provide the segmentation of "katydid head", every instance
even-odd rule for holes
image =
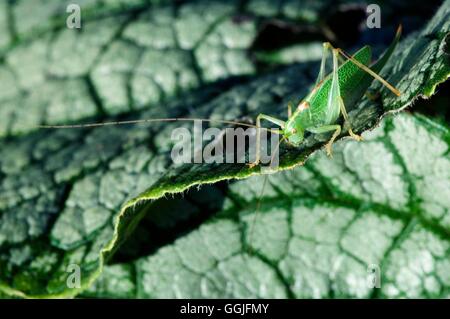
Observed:
[[[304,128],[299,125],[297,121],[287,121],[285,127],[283,131],[283,135],[286,139],[288,143],[294,145],[292,146],[297,146],[301,144],[303,142],[304,136]]]

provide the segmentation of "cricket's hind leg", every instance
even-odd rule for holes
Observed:
[[[339,96],[340,108],[341,112],[343,115],[345,123],[348,127],[348,130],[347,130],[350,136],[357,141],[360,141],[364,139],[359,135],[355,134],[352,130],[352,129],[348,115],[342,98],[340,97]]]
[[[326,63],[328,56],[328,52],[333,48],[331,44],[328,42],[323,42],[323,46],[322,57],[320,66],[320,70],[316,82],[315,86],[318,87],[321,82],[322,82],[326,75]]]
[[[342,114],[344,118],[344,127],[347,126],[348,128],[347,130],[351,138],[359,141],[363,140],[361,136],[356,134],[353,132],[349,117],[345,107],[341,94],[339,86],[338,88],[330,92],[333,96],[330,98],[333,100],[328,103],[338,103],[339,107],[339,110]],[[337,66],[338,68],[338,58],[340,57],[339,53],[340,53],[339,49],[333,49],[333,82],[336,77],[337,83],[339,83],[339,76]]]
[[[342,113],[345,121],[349,128],[348,131],[351,137],[357,140],[363,139],[360,136],[353,133],[341,94],[340,90],[338,69],[339,67],[338,59],[339,55],[339,51],[337,49],[333,49],[333,62],[332,81],[327,103],[327,112],[330,112],[332,114],[328,120],[328,124],[318,127],[306,129],[315,134],[320,134],[332,131],[334,131],[332,136],[325,146],[327,155],[330,156],[332,155],[332,146],[335,140],[340,134],[342,130],[341,126],[337,124],[333,124],[338,117],[340,113]]]
[[[326,62],[328,58],[328,52],[331,50],[336,50],[330,42],[324,42],[322,43],[323,47],[322,56],[318,78],[317,78],[315,86],[319,86],[319,84],[323,81],[327,74],[326,73]],[[346,60],[340,55],[337,56],[339,64],[343,64]]]
[[[287,106],[288,118],[289,119],[292,115],[293,102],[291,101],[289,101]]]
[[[357,60],[339,48],[336,48],[337,52],[344,57],[344,58],[349,60],[362,70],[369,74],[370,75],[381,83],[397,96],[401,96],[401,92],[378,74],[372,70],[367,66]]]
[[[332,136],[325,146],[327,155],[331,157],[332,155],[332,145],[336,138],[340,135],[341,131],[341,126],[334,123],[339,116],[340,110],[340,90],[338,74],[338,54],[336,50],[333,50],[333,63],[332,80],[330,89],[328,95],[327,105],[326,109],[329,117],[322,126],[307,128],[307,132],[308,131],[314,134],[321,134],[329,132],[334,131]],[[330,44],[324,43],[324,51],[328,46],[332,46]]]

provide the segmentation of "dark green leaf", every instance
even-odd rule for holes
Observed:
[[[333,159],[329,159],[322,151],[314,154],[305,166],[271,175],[262,202],[260,214],[251,239],[249,234],[264,177],[258,176],[234,183],[230,187],[223,210],[200,227],[153,253],[128,263],[107,266],[101,277],[86,294],[95,297],[160,298],[205,298],[209,297],[232,298],[319,298],[344,297],[361,298],[376,297],[401,298],[449,297],[450,291],[450,178],[449,131],[423,118],[409,115],[401,115],[385,120],[380,127],[364,135],[365,143],[339,141]],[[380,289],[373,289],[369,282],[372,268],[380,279]],[[249,254],[248,245],[257,254]]]
[[[63,28],[64,23],[48,24],[48,32],[18,36],[19,19],[0,19],[12,32],[0,37],[6,47],[0,70],[0,134],[4,137],[0,151],[0,290],[10,295],[40,297],[73,296],[90,286],[103,270],[105,261],[131,232],[142,216],[154,214],[152,201],[172,193],[179,193],[192,186],[259,174],[259,167],[251,170],[244,165],[186,165],[174,168],[170,160],[170,133],[179,123],[77,130],[51,131],[37,130],[37,124],[78,122],[87,118],[128,113],[136,117],[189,116],[234,119],[263,112],[279,116],[284,115],[287,101],[304,97],[315,79],[316,63],[306,63],[245,81],[241,86],[217,82],[235,76],[254,75],[258,68],[248,53],[263,17],[290,12],[282,6],[272,7],[269,1],[250,1],[245,9],[237,3],[207,2],[186,2],[176,6],[163,4],[148,8],[135,1],[136,6],[119,13],[106,6],[105,15],[92,15],[79,33]],[[431,96],[437,84],[449,77],[448,51],[449,1],[447,1],[424,30],[404,40],[384,72],[388,79],[403,90],[404,96],[393,100],[384,89],[382,103],[361,103],[350,115],[358,133],[373,128],[387,111],[402,110],[420,95]],[[272,247],[260,257],[250,257],[250,262],[242,256],[242,241],[236,240],[236,226],[225,219],[226,245],[219,247],[217,258],[234,258],[226,273],[230,281],[241,282],[239,267],[258,270],[251,283],[242,282],[242,286],[255,286],[266,277],[275,282],[272,290],[257,291],[233,288],[232,295],[302,296],[281,279],[289,273],[277,273],[271,263],[279,257],[282,246]],[[106,295],[115,286],[117,296],[139,291],[131,277],[134,265],[118,265],[106,271],[123,279],[116,282],[105,282],[102,289]],[[301,164],[309,155],[322,146],[323,142],[310,137],[299,149],[283,148],[280,170]],[[81,288],[67,287],[68,267],[74,264],[81,266]],[[318,9],[309,3],[299,14],[293,17],[316,22]],[[217,230],[211,221],[185,238]],[[435,281],[443,281],[436,295],[444,296],[448,279],[439,275]],[[7,4],[6,12],[13,12],[20,6],[27,6],[23,0]],[[204,265],[194,260],[202,273],[214,262],[210,257]],[[428,218],[420,218],[419,226],[440,224]],[[431,235],[441,234],[449,228],[433,226]],[[426,129],[425,133],[439,140],[442,134]],[[368,292],[350,292],[343,288],[342,294],[361,296]],[[159,292],[155,291],[141,296],[161,296],[171,291]],[[434,209],[435,218],[445,219],[447,215]],[[415,136],[406,126],[400,136]],[[250,13],[249,18],[234,20],[242,12]],[[180,269],[179,280],[197,280],[186,276]],[[174,248],[168,245],[164,250],[170,259]],[[287,240],[289,233],[279,231],[275,235]],[[441,171],[446,159],[443,155],[437,166]],[[389,202],[382,204],[394,210],[402,210]],[[218,286],[216,296],[229,293]],[[438,250],[448,242],[437,241]],[[430,204],[446,206],[436,199]],[[336,170],[344,166],[335,160]],[[54,16],[51,7],[46,16]],[[24,27],[24,34],[34,27]],[[426,148],[424,155],[433,155]],[[401,286],[408,293],[416,292]],[[354,145],[343,141],[342,145]]]

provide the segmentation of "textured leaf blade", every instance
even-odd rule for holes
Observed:
[[[88,96],[84,103],[91,114],[81,114],[82,119],[99,113],[102,107],[95,102],[97,96],[103,102],[108,114],[120,113],[123,104],[115,102],[114,90],[110,90],[100,79],[103,76],[101,66],[113,66],[127,74],[131,68],[116,57],[123,53],[131,63],[137,60],[133,47],[124,46],[117,38],[105,52],[92,47],[94,53],[81,56],[82,72],[62,57],[66,43],[84,43],[74,36],[65,37],[63,33],[51,38],[44,36],[23,46],[14,47],[4,60],[14,66],[27,66],[27,52],[32,52],[36,68],[28,78],[26,69],[13,69],[18,75],[16,78],[10,74],[10,67],[3,70],[1,74],[11,80],[1,111],[8,115],[13,105],[20,104],[19,113],[10,117],[0,117],[6,121],[3,134],[12,135],[11,139],[3,141],[0,157],[2,180],[1,180],[0,210],[1,210],[0,245],[0,288],[10,294],[33,297],[72,296],[87,288],[102,271],[105,259],[117,248],[118,244],[147,210],[151,214],[151,200],[163,196],[164,194],[180,192],[193,185],[211,183],[224,179],[247,177],[258,172],[257,170],[250,171],[243,165],[207,167],[201,165],[196,167],[170,168],[169,153],[171,146],[168,136],[174,125],[156,125],[152,127],[115,127],[85,131],[36,132],[23,136],[17,136],[35,129],[35,125],[42,122],[77,121],[68,111],[59,108],[72,104],[60,101],[73,101],[75,96]],[[219,91],[213,87],[189,94],[180,103],[155,104],[142,116],[144,118],[183,115],[235,119],[245,115],[255,116],[259,111],[276,115],[285,114],[286,101],[304,96],[314,79],[309,75],[315,73],[317,64],[308,63],[292,67],[229,90],[219,86]],[[448,76],[448,60],[445,60],[448,0],[427,31],[403,43],[400,52],[413,45],[418,52],[423,48],[437,55],[433,59],[441,62],[431,65],[426,54],[419,54],[420,60],[413,60],[417,68],[403,67],[400,59],[392,62],[398,78],[394,83],[405,83],[408,72],[437,74],[436,76],[421,76],[420,86],[433,88]],[[29,89],[42,80],[47,66],[45,59],[49,47],[55,63],[51,65],[52,72],[69,80],[36,88],[36,92],[44,88],[44,97],[54,97],[54,92],[75,92],[73,96],[57,97],[56,102],[35,100],[36,94],[17,97],[14,88]],[[132,18],[126,25],[110,19],[92,21],[95,30],[102,30],[106,43],[123,31],[123,34],[144,46],[156,41],[136,37],[143,34]],[[383,104],[361,104],[351,115],[359,132],[371,128],[379,121],[380,116],[393,109],[383,99]],[[322,145],[322,142],[310,138],[303,148],[284,150],[282,168],[287,168],[303,162],[305,158]],[[67,265],[74,263],[82,266],[82,289],[66,289]],[[415,86],[405,91],[405,101],[393,102],[397,110],[407,106],[420,93]],[[218,24],[211,34],[213,39],[230,31],[230,20],[213,20]],[[206,38],[197,35],[200,40],[198,47],[195,40],[186,38],[182,45],[198,49],[203,45],[211,45]],[[96,98],[88,96],[92,83],[83,77],[91,65],[97,94]],[[276,277],[271,270],[256,259],[250,266],[261,269],[261,274]],[[162,73],[164,92],[173,92],[169,75]],[[55,108],[52,119],[40,117],[49,104]],[[182,64],[184,70],[185,54],[174,53],[175,65]],[[273,296],[285,296],[289,292],[280,283]],[[146,49],[144,55],[162,56],[154,48]],[[232,275],[235,268],[244,263],[238,258],[230,266]],[[122,93],[124,86],[120,79],[112,77]],[[251,42],[249,38],[237,41],[243,48]],[[170,48],[171,42],[166,37],[159,44]],[[204,74],[210,76],[208,67],[215,64],[205,64]],[[232,72],[219,73],[226,78],[236,74]],[[193,89],[188,76],[186,92]],[[148,101],[135,105],[136,109],[145,106]],[[169,176],[177,176],[176,183],[170,182]],[[189,20],[189,10],[195,11],[187,4],[187,20]],[[137,98],[144,98],[140,93]]]
[[[322,152],[315,153],[305,166],[269,176],[269,185],[262,201],[262,209],[250,244],[248,232],[254,216],[254,207],[259,196],[262,176],[254,177],[232,184],[227,196],[229,203],[224,210],[197,229],[150,255],[129,263],[107,266],[104,274],[87,293],[88,296],[107,297],[174,298],[205,298],[209,297],[230,298],[323,298],[338,297],[419,298],[448,296],[450,287],[448,273],[450,269],[450,202],[447,195],[450,184],[449,131],[427,120],[409,115],[401,115],[384,121],[382,126],[365,135],[366,143],[339,141],[333,161]],[[369,284],[371,267],[380,272],[381,289],[372,289]],[[249,256],[247,248],[248,243],[257,253]],[[426,157],[411,156],[411,153],[427,153]]]

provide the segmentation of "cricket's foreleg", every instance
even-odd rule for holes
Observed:
[[[328,156],[332,157],[332,145],[337,137],[340,135],[341,131],[341,126],[337,124],[333,125],[327,125],[316,128],[312,128],[308,129],[308,131],[315,134],[319,134],[326,133],[331,131],[335,131],[334,132],[332,136],[325,146],[326,152]]]
[[[363,140],[363,138],[359,135],[355,134],[352,130],[348,114],[347,113],[344,102],[342,98],[343,97],[339,97],[340,107],[341,112],[343,115],[345,122],[348,126],[348,132],[351,137],[356,140],[359,141]]]
[[[261,137],[260,133],[261,127],[261,120],[265,120],[275,124],[279,126],[283,129],[285,125],[285,122],[281,120],[275,118],[264,114],[260,114],[257,116],[256,123],[256,156],[255,161],[249,164],[250,169],[251,168],[259,164],[260,162],[260,151]],[[276,133],[276,132],[271,130],[271,132]]]

